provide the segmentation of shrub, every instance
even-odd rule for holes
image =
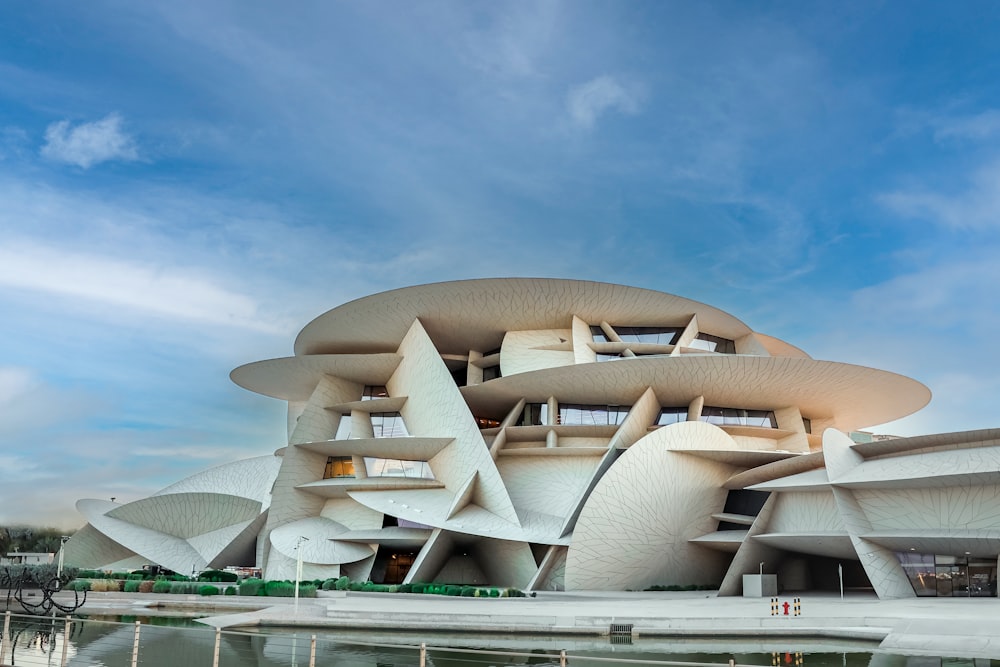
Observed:
[[[471,586],[463,586],[461,589],[461,597],[474,597],[475,592],[475,588]]]
[[[80,570],[77,575],[81,579],[88,579],[103,578],[104,574],[103,572],[95,570]]]
[[[149,593],[153,592],[155,582],[152,580],[144,580],[139,583],[139,593]]]
[[[317,598],[317,589],[316,585],[312,583],[302,584],[300,582],[299,591],[299,596],[303,598]],[[294,585],[293,587],[293,596],[294,594]]]
[[[322,582],[321,587],[320,585],[321,590],[327,591],[334,590],[336,585],[336,580],[331,578],[326,580]]]
[[[134,593],[139,592],[139,587],[141,582],[138,580],[130,579],[125,581],[124,588],[124,592],[129,593]]]
[[[346,576],[341,576],[336,580],[335,584],[336,590],[340,591],[347,590],[350,584],[350,579]]]
[[[197,581],[220,582],[232,583],[237,582],[238,578],[235,573],[216,570],[205,570],[197,576]]]
[[[172,585],[171,582],[164,580],[155,580],[153,584],[151,591],[158,594],[169,593],[171,592]]]
[[[220,591],[216,586],[206,584],[198,587],[197,591],[199,595],[204,596],[208,596],[219,595]]]
[[[118,581],[107,579],[97,579],[91,581],[89,590],[93,592],[119,592],[119,588]]]
[[[292,597],[294,594],[294,585],[286,581],[267,581],[264,585],[264,595],[271,597]]]
[[[348,586],[348,590],[353,591],[359,591],[363,590],[363,582],[350,582]]]
[[[140,572],[133,572],[128,574],[127,580],[143,580],[145,577],[144,573]]]
[[[248,578],[239,584],[238,587],[239,595],[244,596],[255,596],[259,594],[262,594],[264,582],[260,579],[254,578]]]
[[[198,593],[198,584],[194,582],[180,581],[169,582],[171,587],[169,592],[173,594],[189,594],[193,595]]]
[[[459,596],[461,593],[461,586],[453,585],[445,585],[443,591],[444,595],[451,596]]]
[[[415,594],[425,594],[426,584],[422,583],[412,583],[411,586],[411,592]]]
[[[234,586],[228,586],[225,590],[225,595],[228,596],[235,596],[237,593],[237,588]]]
[[[494,588],[490,588],[492,589],[489,589],[489,597],[495,598],[499,598],[499,593],[498,589]]]
[[[121,579],[123,580],[128,578],[128,572],[112,572],[107,578],[114,579]]]
[[[408,594],[413,592],[412,587],[413,589],[413,584],[402,584],[398,586],[398,592],[402,593],[406,593]]]
[[[91,588],[91,581],[86,579],[75,579],[69,583],[66,587],[67,590],[78,591],[89,591]]]
[[[400,586],[398,585],[392,584],[394,585],[388,585],[387,588],[387,592],[391,593],[395,593],[399,592]]]

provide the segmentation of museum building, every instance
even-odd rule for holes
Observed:
[[[927,405],[931,392],[917,381],[886,371],[812,358],[787,342],[756,332],[728,313],[682,297],[628,286],[559,279],[482,279],[407,287],[355,300],[324,313],[299,332],[292,357],[249,363],[230,374],[240,387],[288,403],[288,437],[275,454],[221,466],[132,503],[78,502],[89,524],[65,545],[67,563],[115,569],[154,562],[176,570],[256,564],[267,579],[293,578],[301,558],[304,579],[340,577],[386,583],[433,581],[554,590],[639,590],[654,586],[706,585],[725,595],[740,595],[744,573],[773,573],[784,590],[833,589],[840,584],[874,589],[882,599],[930,595],[995,596],[1000,535],[1000,429],[855,443],[847,434],[909,415]]]

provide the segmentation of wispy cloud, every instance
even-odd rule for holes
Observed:
[[[956,229],[1000,229],[1000,161],[996,161],[981,168],[970,176],[968,187],[962,192],[955,194],[947,194],[926,190],[899,190],[878,195],[875,200],[896,214],[908,218],[921,219]]]
[[[139,156],[134,140],[122,129],[122,117],[116,113],[112,113],[100,120],[72,126],[69,120],[59,121],[48,126],[45,135],[46,142],[41,149],[41,155],[48,159],[78,166],[87,169],[96,164],[112,160],[129,161],[137,160]]]
[[[568,113],[575,124],[586,129],[592,129],[600,117],[609,111],[614,110],[626,115],[633,115],[639,112],[643,95],[641,87],[636,84],[624,83],[609,75],[603,75],[569,89],[566,104]]]
[[[174,266],[151,266],[111,257],[73,252],[58,248],[31,244],[9,244],[0,249],[0,284],[11,288],[29,290],[105,303],[120,308],[133,309],[166,318],[184,320],[203,324],[228,326],[267,332],[285,332],[285,328],[259,317],[257,302],[249,296],[225,288],[212,278],[195,269],[187,269]]]
[[[934,135],[937,140],[959,139],[970,140],[981,140],[997,136],[1000,132],[1000,110],[990,109],[979,113],[965,116],[939,118],[934,124]]]
[[[11,402],[16,398],[22,395],[36,384],[32,373],[28,369],[13,367],[0,367],[0,406]]]

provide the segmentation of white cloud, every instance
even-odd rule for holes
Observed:
[[[258,305],[251,297],[222,287],[211,278],[189,269],[160,266],[150,266],[105,256],[82,254],[55,248],[28,244],[8,244],[0,249],[0,285],[105,303],[116,307],[140,311],[166,318],[193,321],[203,324],[231,326],[272,333],[286,333],[288,328],[280,323],[267,321],[258,314]]]
[[[26,369],[14,367],[0,367],[0,405],[11,402],[27,392],[36,385],[35,379],[30,371]]]
[[[960,139],[981,140],[996,136],[1000,131],[1000,110],[991,109],[981,113],[969,116],[945,118],[939,118],[933,123],[935,127],[934,136],[936,140]]]
[[[981,229],[1000,228],[1000,160],[982,168],[971,176],[969,185],[964,192],[952,195],[929,191],[904,190],[886,193],[876,197],[877,201],[890,210],[903,217],[923,219],[957,229]]]
[[[41,150],[41,155],[51,160],[76,165],[85,169],[99,163],[112,160],[133,161],[138,159],[138,152],[133,139],[122,130],[122,117],[116,113],[111,113],[103,119],[89,123],[83,123],[73,127],[67,119],[49,125],[45,134],[46,143]]]
[[[610,110],[614,109],[624,114],[632,115],[638,112],[641,102],[642,93],[638,87],[633,85],[626,86],[610,75],[603,75],[571,89],[567,97],[567,109],[574,123],[588,129],[593,127],[601,115]]]

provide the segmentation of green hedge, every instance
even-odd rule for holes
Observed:
[[[123,591],[127,593],[135,593],[140,592],[140,587],[141,581],[139,580],[130,579],[125,581]]]
[[[690,591],[711,590],[715,590],[720,587],[717,585],[708,584],[698,585],[691,584],[687,585],[654,585],[644,590],[649,591],[660,592],[664,591],[671,592]]]
[[[170,581],[170,594],[187,594],[191,595],[199,593],[199,586],[196,582],[184,581]]]
[[[89,591],[91,587],[90,581],[86,579],[77,579],[70,582],[65,588],[66,590],[77,591]]]
[[[248,578],[239,584],[238,591],[240,596],[252,596],[263,595],[263,589],[264,583],[261,579],[253,578]]]
[[[152,593],[160,594],[169,593],[171,592],[172,582],[164,580],[158,580],[153,583]]]
[[[198,575],[198,581],[200,581],[234,583],[238,581],[238,577],[235,573],[216,570],[207,570]]]
[[[228,596],[233,596],[237,595],[237,588],[234,586],[228,586],[225,590],[225,595]]]
[[[269,597],[292,597],[294,594],[294,585],[286,581],[271,580],[273,581],[267,581],[264,585],[264,594]]]
[[[198,587],[198,594],[202,596],[206,596],[219,595],[220,591],[218,587],[211,585],[203,585]]]

